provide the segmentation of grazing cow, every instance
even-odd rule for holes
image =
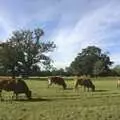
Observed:
[[[2,90],[9,91],[13,91],[14,95],[16,95],[16,100],[18,98],[18,94],[23,93],[27,96],[28,99],[31,99],[31,92],[28,87],[27,85],[23,80],[19,79],[18,80],[14,79],[2,79],[4,80],[0,80],[0,96],[2,100],[1,92],[2,94]]]
[[[55,84],[62,85],[63,89],[66,89],[67,86],[63,78],[59,77],[49,77],[48,80],[48,87],[52,85],[54,83]]]
[[[93,91],[95,91],[95,86],[90,79],[86,79],[80,78],[79,80],[78,78],[75,84],[75,89],[79,88],[78,87],[78,85],[84,86],[84,91],[86,87],[87,89],[88,87],[88,92],[90,87],[92,90]]]
[[[120,86],[120,79],[118,79],[117,82],[117,88],[119,88]]]

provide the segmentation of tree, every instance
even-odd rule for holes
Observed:
[[[109,66],[112,65],[113,62],[111,62],[109,56],[108,57],[107,53],[102,53],[102,50],[100,48],[93,46],[88,46],[87,48],[83,49],[82,48],[82,52],[78,54],[76,58],[72,62],[70,65],[70,68],[72,68],[72,70],[75,74],[86,75],[94,75],[96,70],[96,74],[98,74],[98,70],[102,72],[104,71],[108,71],[109,70]]]
[[[120,76],[120,65],[116,65],[112,70],[115,74],[116,72],[116,75]]]
[[[1,48],[0,53],[0,65],[3,69],[4,73],[9,71],[9,67],[11,71],[14,77],[15,74],[15,72],[17,61],[17,57],[18,55],[16,51],[13,46],[11,46],[7,43],[3,43],[2,42],[1,46],[0,50]]]
[[[42,29],[37,28],[32,31],[30,30],[22,30],[13,32],[13,33],[10,39],[8,39],[5,43],[1,43],[1,45],[0,50],[1,48],[0,57],[0,64],[5,67],[3,68],[8,71],[8,70],[11,71],[11,72],[14,77],[17,73],[19,74],[23,74],[30,75],[31,71],[32,71],[33,67],[39,64],[39,65],[43,65],[49,67],[47,66],[51,67],[50,66],[51,59],[45,53],[52,52],[56,46],[54,43],[55,42],[45,41],[40,40],[44,33]]]
[[[74,73],[71,67],[67,67],[65,68],[66,76],[70,76],[75,75],[72,73]]]
[[[98,60],[94,65],[93,69],[93,73],[96,77],[102,73],[104,69],[104,62],[100,60]]]

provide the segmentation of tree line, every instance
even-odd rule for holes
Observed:
[[[52,52],[55,50],[56,46],[54,42],[52,41],[47,40],[43,40],[41,39],[44,34],[43,30],[39,28],[37,28],[33,30],[22,30],[14,31],[9,39],[8,39],[4,42],[1,41],[0,46],[0,75],[10,75],[13,77],[21,75],[24,77],[27,76],[44,76],[59,75],[63,76],[80,75],[88,75],[97,77],[98,76],[110,76],[120,75],[120,65],[118,65],[113,68],[111,68],[111,67],[114,62],[110,60],[109,54],[102,51],[102,49],[98,47],[94,46],[89,46],[85,48],[80,52],[77,55],[70,65],[64,69],[62,68],[58,69],[53,67],[51,64],[51,59],[46,53]]]

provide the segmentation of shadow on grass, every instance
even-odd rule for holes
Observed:
[[[18,99],[13,101],[26,102],[41,102],[46,101],[47,102],[52,101],[52,99],[40,98],[33,98],[29,99]]]
[[[64,90],[73,90],[75,88],[67,88]]]
[[[108,90],[95,90],[95,92],[106,92],[110,90]]]

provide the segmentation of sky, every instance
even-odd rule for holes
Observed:
[[[58,47],[51,53],[48,55],[54,60],[54,66],[58,68],[64,68],[70,65],[70,64],[81,50],[89,46],[96,46],[101,48],[104,52],[108,52],[111,59],[114,63],[114,65],[120,64],[120,0],[0,0],[0,41],[4,41],[9,38],[13,31],[21,29],[33,29],[38,27],[44,30],[45,34],[42,40],[46,40],[53,41]]]

